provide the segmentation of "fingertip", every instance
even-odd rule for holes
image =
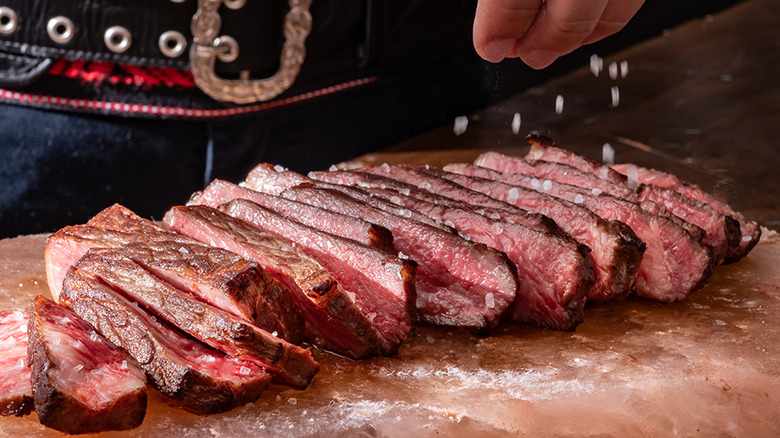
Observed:
[[[555,52],[544,50],[534,50],[522,55],[521,53],[520,57],[525,64],[534,69],[540,70],[549,66],[559,57],[559,54]]]
[[[491,40],[479,46],[475,47],[479,55],[485,60],[496,64],[506,58],[514,47],[516,41],[513,39],[498,39],[496,40]]]

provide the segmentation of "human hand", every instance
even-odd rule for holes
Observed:
[[[583,45],[593,43],[622,29],[643,4],[645,0],[479,0],[473,30],[474,46],[481,57],[490,62],[498,62],[506,58],[520,58],[532,68],[539,69],[546,67],[559,57],[572,51]]]

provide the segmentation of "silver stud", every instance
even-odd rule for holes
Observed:
[[[227,52],[219,54],[218,57],[222,62],[228,63],[233,61],[238,58],[239,52],[239,45],[235,39],[226,35],[224,35],[217,38],[214,42],[215,46],[220,47],[225,47],[228,49]]]
[[[6,7],[0,7],[0,34],[10,34],[14,32],[18,26],[18,18],[14,10],[10,8]]]
[[[223,0],[224,5],[230,9],[236,10],[241,8],[246,4],[246,0]]]
[[[132,44],[132,37],[129,31],[125,28],[121,26],[113,26],[106,30],[104,37],[104,42],[111,52],[122,53],[129,49]]]
[[[75,27],[73,23],[69,18],[62,16],[57,16],[50,19],[47,23],[47,32],[52,41],[62,44],[69,42],[73,37],[75,33]]]
[[[175,58],[183,54],[187,46],[187,39],[179,32],[171,30],[163,33],[160,37],[158,43],[160,51],[166,56],[171,58]]]

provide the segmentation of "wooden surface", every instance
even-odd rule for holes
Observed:
[[[721,195],[746,216],[770,228],[780,229],[780,55],[780,8],[775,0],[752,0],[705,19],[693,21],[667,32],[664,36],[648,41],[603,60],[604,69],[596,78],[588,66],[470,116],[467,131],[458,137],[450,125],[412,139],[380,153],[364,155],[349,163],[414,162],[436,165],[473,159],[481,150],[497,150],[520,155],[528,151],[523,136],[533,131],[549,136],[564,147],[600,160],[604,143],[609,143],[616,151],[616,162],[632,162],[673,172]],[[628,75],[612,80],[609,75],[609,64],[625,62],[628,66]],[[511,125],[515,112],[520,114],[522,123],[518,135],[512,132]],[[619,106],[612,107],[611,87],[619,87]],[[563,96],[563,112],[556,114],[556,98]]]
[[[567,333],[503,323],[490,337],[480,338],[460,330],[421,326],[395,357],[356,362],[322,352],[314,352],[324,367],[308,390],[298,391],[274,385],[257,402],[221,415],[197,416],[167,405],[158,394],[150,391],[150,408],[144,424],[137,430],[107,436],[169,437],[398,436],[780,436],[780,238],[766,230],[764,240],[739,264],[717,267],[710,282],[681,303],[665,305],[634,299],[586,309],[586,320],[575,332]],[[619,159],[670,171],[729,196],[735,208],[771,227],[778,227],[778,180],[774,168],[780,161],[780,71],[780,11],[773,0],[752,0],[707,20],[693,22],[605,61],[605,69],[597,79],[587,68],[473,115],[466,133],[455,137],[450,126],[409,141],[385,152],[363,156],[349,163],[423,162],[435,165],[472,159],[480,150],[495,149],[521,154],[527,149],[520,135],[513,134],[510,125],[516,111],[523,117],[521,132],[537,131],[551,136],[562,145],[599,159],[604,142],[612,143]],[[0,241],[0,308],[25,308],[36,294],[46,291],[42,252],[45,236],[27,236]],[[1,436],[61,436],[37,423],[35,415],[22,418],[0,418]],[[627,77],[612,81],[606,70],[610,61],[630,63]],[[610,86],[620,86],[620,106],[610,108]],[[563,113],[554,113],[556,95],[564,96]]]

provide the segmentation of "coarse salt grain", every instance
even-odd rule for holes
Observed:
[[[79,364],[75,366],[74,365],[74,370],[77,371],[81,371],[84,367],[84,365],[83,364]]]
[[[399,252],[397,256],[400,259],[407,260],[410,258],[402,252]]]
[[[593,188],[592,190],[592,194],[596,196],[597,196],[603,193],[603,191],[601,189],[597,188]]]
[[[97,342],[99,340],[99,336],[95,332],[91,332],[93,333],[90,333],[90,338],[93,342]]]
[[[625,60],[620,62],[620,74],[621,78],[625,78],[627,76],[629,69],[627,60]]]
[[[401,204],[401,198],[397,196],[392,196],[390,199],[391,202],[398,205],[399,204]]]
[[[752,239],[753,238],[749,235],[746,235],[741,238],[742,242],[750,242]]]
[[[276,165],[274,165],[274,169],[277,173],[281,173],[285,171],[286,169],[282,166],[278,164]]]
[[[346,291],[346,293],[349,298],[352,302],[355,302],[356,298],[356,294],[352,292],[348,291]]]
[[[596,54],[592,54],[590,58],[590,69],[594,76],[597,77],[603,68],[603,59]]]
[[[120,369],[126,370],[128,367],[128,365],[127,360],[123,360],[120,366]]]
[[[508,194],[508,198],[507,198],[509,202],[513,202],[519,199],[519,190],[515,187],[514,187],[509,190]]]
[[[454,121],[453,131],[457,137],[458,136],[466,132],[468,125],[468,116],[457,116]]]
[[[390,166],[389,164],[385,162],[379,167],[385,172],[390,170]]]
[[[485,296],[485,304],[487,308],[491,309],[495,308],[495,298],[493,293],[487,293]]]
[[[287,403],[293,405],[297,405],[297,399],[292,397],[287,400]]]
[[[627,171],[628,185],[629,189],[634,190],[638,188],[639,184],[639,174],[637,166],[629,166]]]
[[[184,247],[180,247],[178,251],[183,254],[187,254],[190,252]]]
[[[22,368],[25,366],[25,363],[23,358],[19,358],[16,364],[17,367]]]
[[[612,107],[618,107],[619,105],[620,99],[620,95],[618,86],[614,86],[612,87],[611,88],[611,93]]]
[[[602,150],[602,160],[604,164],[609,165],[613,165],[615,162],[615,150],[610,143],[604,143]]]
[[[534,190],[538,190],[537,191],[541,189],[541,183],[539,179],[537,178],[532,178],[531,182],[531,186]]]
[[[338,171],[338,167],[334,164],[329,167],[329,171],[334,172]]]
[[[543,191],[547,192],[548,191],[552,189],[552,181],[550,180],[544,180],[542,187]]]
[[[520,130],[521,124],[522,122],[520,113],[516,112],[513,117],[512,123],[511,125],[512,131],[514,134],[518,134]]]
[[[584,198],[581,194],[577,194],[574,199],[574,203],[577,204],[582,204],[584,200]]]
[[[611,62],[613,63],[610,63],[608,68],[609,74],[610,79],[614,80],[617,79],[618,75],[618,64],[615,62]]]
[[[251,370],[250,368],[245,366],[241,366],[239,369],[239,374],[245,376],[251,374]]]
[[[562,114],[564,105],[564,99],[562,95],[558,95],[556,96],[555,105],[555,113],[558,114]]]
[[[410,194],[410,190],[411,189],[403,187],[405,188],[401,188],[398,190],[402,195],[409,196]]]

